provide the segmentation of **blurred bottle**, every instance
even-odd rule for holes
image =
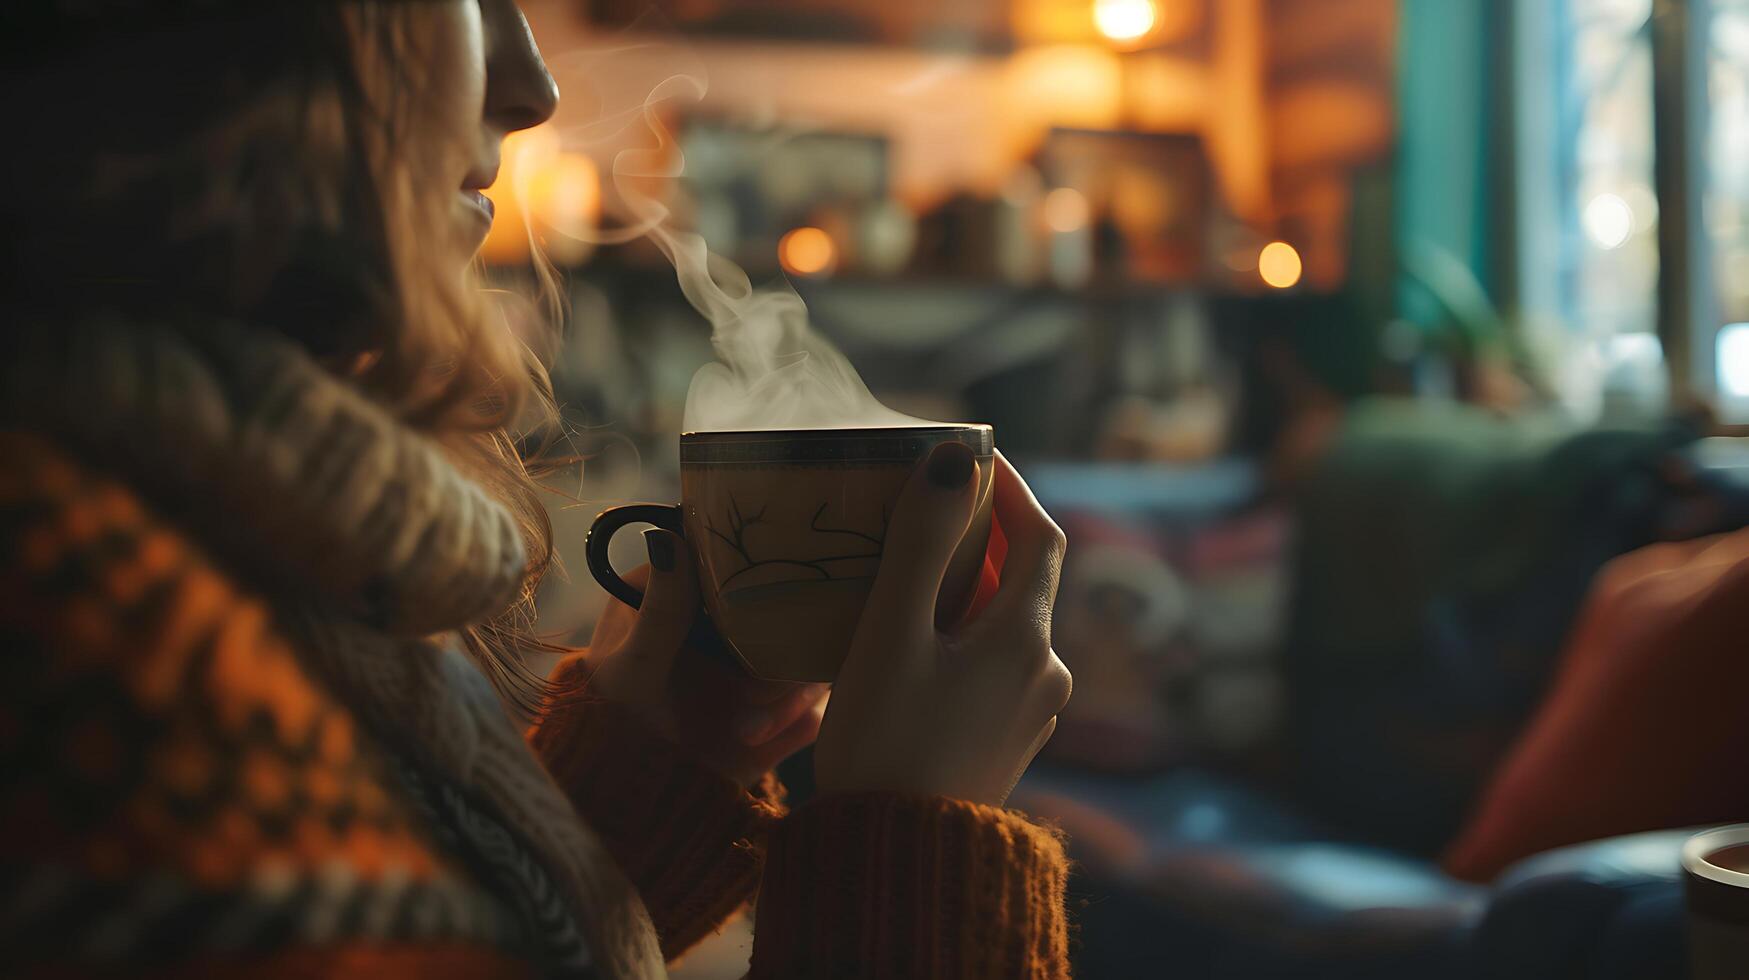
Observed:
[[[1021,165],[1007,181],[997,205],[996,224],[996,263],[999,276],[1006,282],[1022,286],[1031,285],[1039,281],[1044,265],[1044,253],[1040,211],[1044,197],[1043,180],[1037,169],[1028,165]]]
[[[1095,269],[1095,231],[1091,206],[1086,196],[1073,187],[1058,187],[1046,194],[1040,211],[1049,236],[1049,272],[1051,281],[1062,289],[1079,290],[1091,282]]]
[[[917,230],[915,217],[902,203],[891,197],[886,197],[869,204],[863,209],[857,235],[860,266],[868,275],[884,278],[899,275],[910,262],[916,245]]]

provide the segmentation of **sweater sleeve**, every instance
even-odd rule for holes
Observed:
[[[584,820],[595,830],[641,894],[658,933],[665,956],[672,959],[704,938],[750,899],[760,879],[768,830],[784,815],[781,786],[770,774],[758,785],[746,790],[689,757],[680,747],[656,734],[621,706],[602,701],[566,700],[546,714],[529,733],[530,743]],[[562,687],[567,681],[567,664],[553,678]]]
[[[949,799],[856,794],[822,797],[802,807],[773,832],[757,909],[751,980],[792,977],[1045,980],[1068,978],[1065,890],[1068,866],[1058,835],[1012,812]]]

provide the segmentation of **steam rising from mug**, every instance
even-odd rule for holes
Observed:
[[[875,399],[847,359],[810,327],[804,302],[789,286],[755,289],[744,271],[732,261],[711,252],[701,235],[675,227],[671,208],[647,189],[650,184],[674,180],[683,174],[684,160],[658,109],[669,100],[701,101],[708,88],[702,71],[695,70],[663,77],[637,104],[619,112],[605,112],[587,126],[565,130],[567,142],[581,137],[595,144],[618,137],[640,124],[654,137],[655,146],[622,149],[613,155],[610,178],[629,223],[599,236],[601,243],[620,243],[647,236],[674,265],[679,285],[688,301],[712,326],[712,343],[719,362],[703,366],[692,379],[683,416],[686,431],[702,431],[931,425],[887,408]],[[608,85],[625,76],[593,63],[591,84]],[[642,45],[605,52],[609,55],[649,49]]]

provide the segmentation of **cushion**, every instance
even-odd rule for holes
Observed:
[[[1687,977],[1685,911],[1679,851],[1696,827],[1608,839],[1543,853],[1515,865],[1498,877],[1487,914],[1474,937],[1474,975],[1497,980],[1555,980],[1568,977],[1589,980]]]
[[[1653,545],[1615,559],[1598,575],[1571,635],[1549,694],[1490,782],[1469,822],[1446,854],[1445,865],[1456,876],[1477,881],[1489,880],[1514,861],[1548,849],[1606,837],[1665,828],[1749,819],[1749,780],[1742,775],[1749,752],[1749,643],[1749,529],[1686,542]]]

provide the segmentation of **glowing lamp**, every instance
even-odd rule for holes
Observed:
[[[1303,268],[1301,257],[1292,246],[1284,242],[1275,241],[1266,245],[1259,254],[1257,264],[1258,272],[1265,283],[1273,288],[1287,289],[1297,284],[1302,276]]]

